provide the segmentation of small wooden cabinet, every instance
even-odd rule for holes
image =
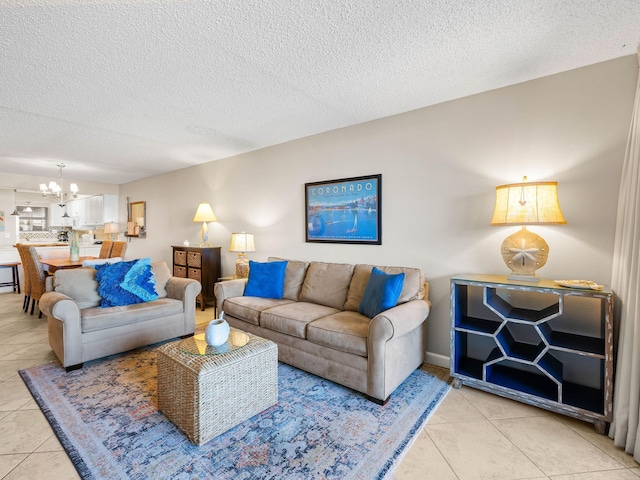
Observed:
[[[197,299],[203,311],[208,303],[215,304],[214,285],[221,276],[221,247],[195,247],[173,246],[173,275],[177,277],[188,278],[198,280],[202,286],[202,290]]]
[[[613,357],[613,292],[606,290],[600,291],[562,287],[549,280],[542,280],[538,283],[511,281],[503,276],[479,275],[463,275],[451,279],[451,375],[457,388],[463,384],[546,409],[594,423],[597,432],[604,433],[612,417]]]

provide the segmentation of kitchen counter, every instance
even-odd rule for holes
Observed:
[[[23,242],[22,244],[30,246],[39,247],[48,247],[67,246],[67,247],[71,244],[68,242]],[[15,247],[15,245],[12,246]]]

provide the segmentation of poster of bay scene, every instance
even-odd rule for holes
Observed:
[[[305,184],[306,234],[306,242],[312,242],[374,244],[381,245],[381,175],[374,175],[319,182]]]

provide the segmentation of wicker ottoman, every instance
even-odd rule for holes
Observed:
[[[207,349],[209,354],[187,353],[195,343],[194,337],[162,345],[158,350],[158,409],[188,436],[191,442],[201,445],[278,402],[277,365],[277,345],[270,341],[251,334],[232,329],[230,339],[245,336],[246,345],[234,349],[225,353],[211,354],[211,346]],[[199,341],[201,349],[203,344]]]

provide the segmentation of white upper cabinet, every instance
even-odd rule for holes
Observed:
[[[72,218],[74,227],[91,226],[102,225],[108,222],[118,222],[118,196],[105,194],[80,199],[69,202],[67,206],[68,213]]]

